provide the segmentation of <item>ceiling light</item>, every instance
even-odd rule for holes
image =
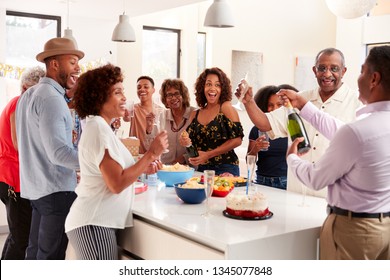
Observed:
[[[234,19],[231,11],[229,6],[226,2],[225,0],[214,0],[213,4],[209,7],[208,11],[207,11],[204,23],[204,26],[221,28],[234,27],[235,25]]]
[[[69,5],[70,1],[68,0],[67,1],[67,27],[64,31],[64,33],[63,38],[67,38],[73,41],[76,49],[78,49],[78,45],[76,40],[73,36],[72,34],[72,30],[69,27]]]
[[[342,18],[349,19],[357,18],[362,16],[368,13],[376,4],[377,0],[326,0],[327,5],[330,11],[337,16]]]
[[[119,15],[119,22],[116,26],[113,32],[112,37],[112,41],[121,42],[134,42],[136,41],[135,34],[133,27],[130,25],[129,20],[129,16],[125,15],[125,1],[123,1],[124,3],[124,10],[123,15]]]

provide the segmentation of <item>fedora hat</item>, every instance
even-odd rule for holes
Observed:
[[[46,42],[44,46],[44,51],[40,53],[36,56],[36,59],[40,62],[44,62],[45,59],[52,56],[69,54],[78,56],[79,59],[82,59],[84,56],[84,52],[77,50],[73,41],[67,38],[53,38]]]

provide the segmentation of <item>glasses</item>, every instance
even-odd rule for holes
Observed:
[[[181,94],[178,92],[174,93],[170,93],[166,94],[166,99],[172,99],[173,97],[177,98],[181,97]]]
[[[339,72],[341,68],[338,66],[324,67],[326,66],[320,66],[316,67],[317,71],[323,73],[328,72],[326,71],[330,70],[330,72],[335,73]]]

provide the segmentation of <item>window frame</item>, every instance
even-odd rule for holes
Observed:
[[[6,16],[10,16],[25,17],[31,18],[46,19],[53,20],[57,21],[57,26],[56,35],[57,37],[61,37],[61,16],[46,15],[42,14],[28,13],[15,11],[7,10],[6,12]]]
[[[152,26],[143,26],[143,30],[161,32],[166,32],[173,33],[177,34],[177,45],[176,50],[177,54],[176,61],[176,68],[177,66],[176,76],[177,78],[181,78],[180,77],[181,68],[180,70],[181,63],[180,59],[181,55],[181,31],[180,29],[168,28]]]

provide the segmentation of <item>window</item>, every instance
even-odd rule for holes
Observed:
[[[4,78],[5,91],[0,91],[0,112],[11,98],[20,94],[20,77],[24,70],[24,68],[36,66],[40,64],[36,59],[36,55],[43,51],[43,47],[46,41],[50,39],[61,35],[61,17],[18,12],[10,11],[6,11],[6,38],[5,63],[1,63],[0,68],[0,79]]]
[[[180,78],[180,30],[143,26],[143,47],[142,70],[144,75],[148,75],[155,80],[156,85],[160,85],[164,79],[171,78]]]
[[[390,45],[390,42],[386,43],[382,43],[372,44],[367,44],[366,47],[366,56],[368,55],[370,50],[374,47],[381,46]]]
[[[42,51],[45,42],[52,38],[61,36],[61,17],[17,12],[11,11],[6,11],[6,64],[22,67],[29,67],[37,65],[36,55]]]

